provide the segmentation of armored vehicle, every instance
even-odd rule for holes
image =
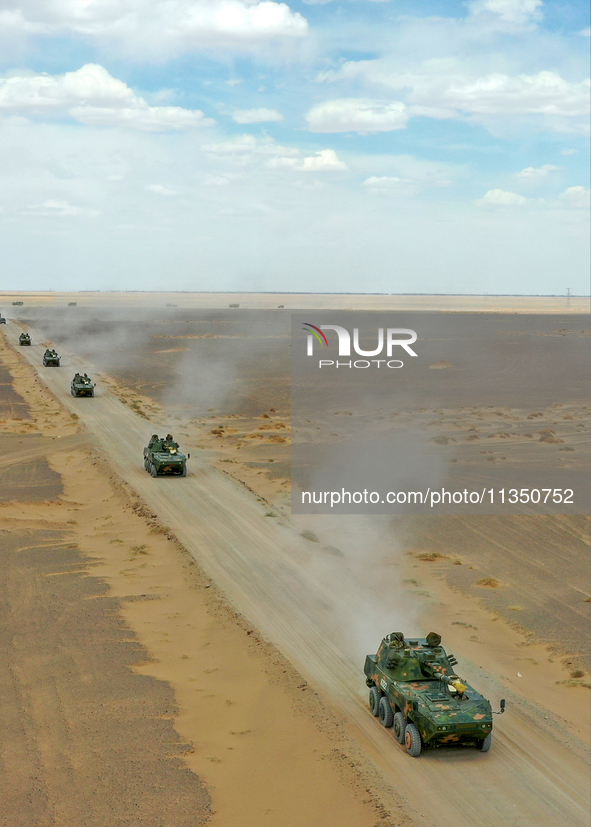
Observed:
[[[165,475],[170,475],[187,476],[187,470],[186,461],[190,458],[190,454],[186,455],[179,450],[179,445],[174,440],[171,434],[161,439],[155,433],[150,439],[148,446],[144,448],[144,468],[154,477]]]
[[[6,324],[6,320],[0,313],[0,324]]]
[[[19,345],[22,346],[31,346],[31,338],[29,334],[24,332],[20,334],[19,339]]]
[[[95,385],[87,375],[87,374],[82,375],[77,372],[71,382],[71,392],[72,396],[77,397],[85,396],[94,397],[94,391]]]
[[[43,366],[51,366],[60,367],[60,357],[54,349],[46,349],[43,358]]]
[[[441,637],[432,631],[426,638],[405,639],[403,633],[394,632],[384,637],[376,655],[367,655],[364,668],[367,686],[370,687],[369,700],[370,709],[385,728],[393,727],[395,737],[412,757],[418,757],[423,747],[455,744],[474,745],[484,753],[490,749],[492,741],[492,714],[501,714],[505,709],[505,700],[500,702],[500,713],[492,713],[490,702],[456,675],[453,668],[457,662],[453,655],[448,655],[441,646]]]

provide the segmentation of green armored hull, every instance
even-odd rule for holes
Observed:
[[[6,319],[0,315],[0,324],[6,324]]]
[[[144,450],[144,467],[153,477],[162,476],[187,476],[187,460],[191,454],[186,455],[180,451],[179,447],[170,434],[166,438],[161,439],[156,435],[152,436],[148,445]]]
[[[80,374],[76,374],[72,380],[71,385],[71,395],[75,397],[94,397],[95,393],[94,392],[95,385],[92,381],[86,374],[82,376]]]
[[[46,349],[43,358],[43,365],[47,367],[60,367],[60,358],[56,351],[51,349]]]
[[[493,722],[490,702],[456,675],[453,668],[457,662],[453,655],[448,655],[440,645],[441,637],[431,632],[426,639],[415,638],[406,640],[402,633],[392,633],[384,638],[376,654],[367,656],[364,668],[366,683],[370,688],[369,708],[385,727],[392,727],[397,741],[404,745],[411,756],[418,757],[423,747],[459,744],[476,746],[484,753],[491,747]],[[501,700],[501,713],[506,703]]]
[[[19,337],[19,345],[22,346],[31,346],[31,338],[29,334],[27,333],[21,333]]]

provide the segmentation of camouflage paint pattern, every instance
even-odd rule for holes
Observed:
[[[56,351],[52,349],[46,349],[43,358],[43,366],[49,366],[60,367],[60,358]]]
[[[424,744],[435,745],[439,744],[483,742],[492,730],[492,712],[490,703],[471,686],[456,676],[447,654],[441,646],[429,646],[425,639],[401,640],[400,632],[384,637],[376,655],[367,655],[364,668],[367,686],[377,686],[381,694],[386,696],[394,713],[401,711],[407,721],[416,724]],[[454,686],[459,686],[463,691],[458,692]]]
[[[151,438],[147,447],[144,448],[144,467],[149,473],[154,466],[157,476],[164,475],[175,475],[186,476],[186,468],[187,456],[180,451],[178,444],[174,441],[170,435],[165,438],[160,438],[155,434]]]
[[[75,397],[94,397],[94,388],[95,386],[91,379],[86,375],[82,376],[77,372],[71,382],[71,394]]]

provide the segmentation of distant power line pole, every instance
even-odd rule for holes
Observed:
[[[566,299],[567,297],[567,308],[570,308],[570,299],[571,297],[570,292],[570,288],[567,288]]]

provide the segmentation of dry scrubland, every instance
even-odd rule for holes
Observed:
[[[258,825],[411,824],[384,787],[367,784],[371,766],[305,683],[244,617],[236,617],[212,584],[109,469],[82,427],[33,378],[32,369],[5,347],[0,378],[3,484],[0,490],[0,515],[16,539],[3,556],[7,600],[3,692],[6,719],[11,721],[5,754],[18,756],[4,782],[10,824],[77,824],[81,812],[89,813],[87,824],[159,824],[159,812],[167,825],[207,822],[221,827]],[[248,488],[265,504],[269,520],[290,521],[320,566],[337,563],[349,568],[368,541],[375,542],[373,589],[396,582],[419,625],[438,628],[451,648],[472,664],[482,664],[524,703],[560,716],[552,725],[588,740],[589,633],[588,516],[398,518],[371,526],[362,521],[355,532],[331,518],[289,517],[290,440],[288,324],[277,304],[294,305],[293,296],[225,296],[221,296],[48,294],[22,298],[27,304],[11,313],[29,321],[33,332],[102,368],[101,383],[146,420],[146,433],[171,427],[179,440],[204,461]],[[496,404],[399,409],[389,428],[416,428],[439,444],[450,460],[498,465],[524,459],[585,469],[588,447],[588,400],[576,375],[568,399],[544,398],[526,409],[505,398]],[[585,309],[583,301],[521,300],[365,297],[363,307],[489,311],[560,313],[569,321]],[[551,342],[588,341],[588,320],[578,315],[576,330],[551,324]],[[315,305],[298,297],[298,307],[355,307],[354,297],[325,297]],[[452,375],[452,362],[430,374]],[[116,770],[122,764],[131,767],[129,778]]]

